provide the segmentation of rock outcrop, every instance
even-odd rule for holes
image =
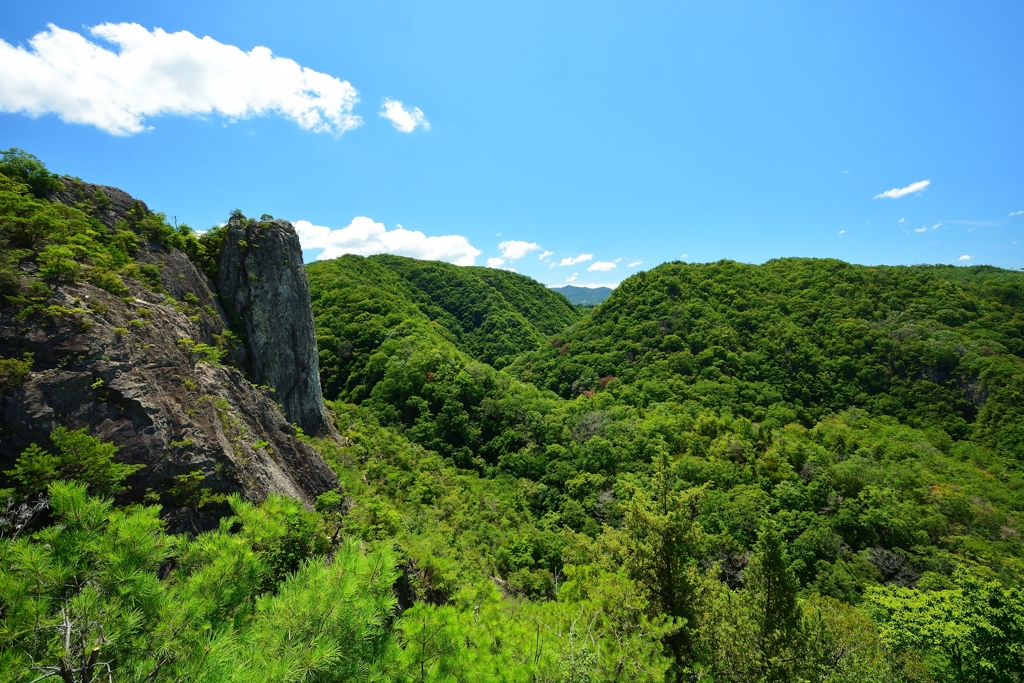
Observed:
[[[217,274],[217,290],[229,316],[244,322],[249,369],[254,382],[272,387],[285,415],[309,434],[320,436],[328,433],[329,423],[323,403],[319,372],[319,363],[308,284],[302,262],[301,247],[293,226],[285,220],[254,221],[233,216],[229,222]]]
[[[311,505],[319,494],[338,486],[337,476],[313,448],[296,437],[295,429],[278,407],[279,396],[256,387],[237,369],[215,361],[215,346],[224,346],[227,320],[206,278],[182,252],[149,243],[135,253],[136,262],[159,269],[160,287],[124,279],[131,293],[119,297],[86,283],[61,284],[50,300],[61,313],[36,314],[19,320],[11,308],[0,305],[0,356],[33,355],[32,372],[18,387],[0,396],[0,470],[9,469],[22,451],[32,442],[49,449],[49,432],[58,424],[73,429],[88,427],[91,434],[118,445],[117,460],[146,466],[127,479],[126,500],[140,500],[148,493],[158,495],[172,531],[197,531],[216,525],[217,509],[203,508],[175,493],[180,475],[202,472],[202,486],[214,493],[240,492],[254,502],[273,492],[293,496]],[[259,262],[259,272],[269,282],[294,281],[296,273],[279,251],[276,261]],[[113,201],[101,220],[110,226],[136,204],[132,199],[114,188],[101,188]],[[78,183],[64,200],[70,203],[84,192],[91,195],[97,187]],[[323,415],[322,400],[318,394],[315,404]],[[311,319],[307,292],[305,316]],[[274,265],[287,274],[275,277]],[[257,311],[267,311],[260,304],[249,305]],[[283,355],[293,354],[291,341]],[[274,355],[265,344],[259,351]]]

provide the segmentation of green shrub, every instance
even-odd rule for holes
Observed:
[[[6,359],[0,358],[0,392],[7,392],[21,385],[30,373],[33,361],[33,354],[27,353],[20,359]]]
[[[47,451],[35,444],[30,445],[18,458],[13,469],[5,471],[6,475],[17,481],[24,492],[44,492],[48,484],[55,481],[75,481],[86,485],[94,495],[107,495],[124,490],[123,479],[145,466],[117,463],[112,459],[119,448],[112,443],[102,441],[89,435],[87,429],[69,430],[62,426],[57,426],[49,437],[56,448],[56,454]]]

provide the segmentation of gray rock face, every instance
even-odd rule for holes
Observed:
[[[312,505],[318,495],[339,485],[336,475],[313,448],[296,437],[294,428],[277,407],[278,395],[262,392],[233,367],[208,362],[190,350],[190,341],[215,346],[225,331],[226,319],[205,277],[182,252],[148,243],[134,255],[139,262],[158,267],[164,293],[156,293],[128,278],[129,296],[120,298],[86,283],[61,284],[54,292],[52,302],[76,313],[61,315],[37,314],[19,321],[14,310],[0,302],[0,358],[33,354],[32,372],[19,387],[0,393],[0,471],[11,468],[19,454],[32,443],[50,449],[49,433],[59,424],[71,429],[87,427],[90,434],[118,445],[117,461],[146,465],[125,482],[130,489],[120,496],[123,502],[142,499],[148,489],[158,494],[171,531],[198,531],[215,526],[221,511],[174,494],[178,476],[201,471],[203,487],[215,493],[239,492],[249,500],[260,501],[271,493],[289,495]],[[136,204],[132,198],[114,188],[102,188],[113,201],[102,221],[111,226]],[[97,186],[78,183],[64,200],[73,203],[84,192],[91,194]],[[306,293],[306,316],[311,319]],[[264,263],[266,275],[273,263]]]
[[[308,434],[322,436],[329,432],[329,423],[323,403],[319,374],[319,362],[308,286],[298,238],[293,226],[285,220],[249,221],[234,216],[230,221],[219,263],[217,289],[229,316],[244,319],[249,365],[253,381],[271,386],[275,391],[275,400],[282,405],[284,414]]]
[[[77,179],[62,177],[63,188],[50,194],[49,200],[55,202],[73,206],[82,200],[96,196],[97,191],[103,193],[108,199],[106,206],[95,213],[95,217],[108,227],[112,227],[116,221],[123,219],[137,203],[145,213],[150,213],[145,203],[132,197],[127,193],[115,187],[85,183]]]

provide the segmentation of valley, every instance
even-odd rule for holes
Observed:
[[[285,220],[236,214],[204,234],[169,222],[124,193],[52,174],[34,157],[8,150],[0,167],[0,455],[4,511],[0,519],[0,671],[6,681],[94,680],[101,664],[115,681],[1018,681],[1024,673],[1024,273],[985,266],[861,266],[830,259],[775,259],[764,264],[669,262],[627,278],[592,309],[515,272],[387,255],[349,256],[303,265],[294,228]]]

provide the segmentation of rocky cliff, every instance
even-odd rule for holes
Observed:
[[[181,475],[202,472],[202,486],[214,493],[240,492],[255,501],[274,491],[312,503],[317,495],[339,485],[335,475],[314,449],[300,439],[277,405],[284,395],[290,414],[317,418],[306,424],[322,425],[327,421],[320,395],[312,396],[312,383],[307,377],[304,392],[295,390],[302,381],[285,384],[279,394],[257,387],[236,368],[217,362],[218,349],[229,344],[227,319],[207,278],[181,251],[151,242],[141,244],[133,256],[148,279],[122,278],[130,291],[119,297],[85,282],[54,284],[47,311],[25,317],[9,306],[0,305],[0,356],[10,358],[32,353],[32,370],[19,386],[0,395],[0,470],[9,468],[29,443],[49,447],[48,434],[58,423],[72,429],[88,427],[91,434],[118,444],[117,460],[146,466],[128,479],[127,500],[158,495],[173,529],[199,529],[215,524],[216,514],[197,512],[195,502],[172,495]],[[289,368],[298,368],[297,352],[316,354],[306,288],[301,272],[301,254],[288,243],[282,229],[274,228],[266,250],[270,258],[244,260],[263,287],[231,288],[231,302],[246,301],[235,311],[277,319],[272,306],[302,307],[301,293],[306,293],[305,311],[288,310],[288,316],[310,320],[309,328],[289,324],[287,337],[262,332],[263,322],[254,327],[253,356],[291,358]],[[146,207],[117,189],[76,183],[50,198],[70,205],[101,188],[107,198],[92,213],[110,229],[132,211],[146,213]],[[265,372],[271,386],[282,375]],[[302,369],[316,377],[316,365]],[[283,296],[291,287],[298,295]],[[270,345],[282,344],[280,354]]]
[[[228,313],[244,324],[245,342],[251,376],[254,381],[274,388],[276,401],[281,405],[285,415],[307,433],[320,436],[328,433],[329,423],[322,401],[318,356],[308,287],[298,237],[292,225],[284,220],[255,221],[233,216],[229,222],[217,273],[217,290]]]

